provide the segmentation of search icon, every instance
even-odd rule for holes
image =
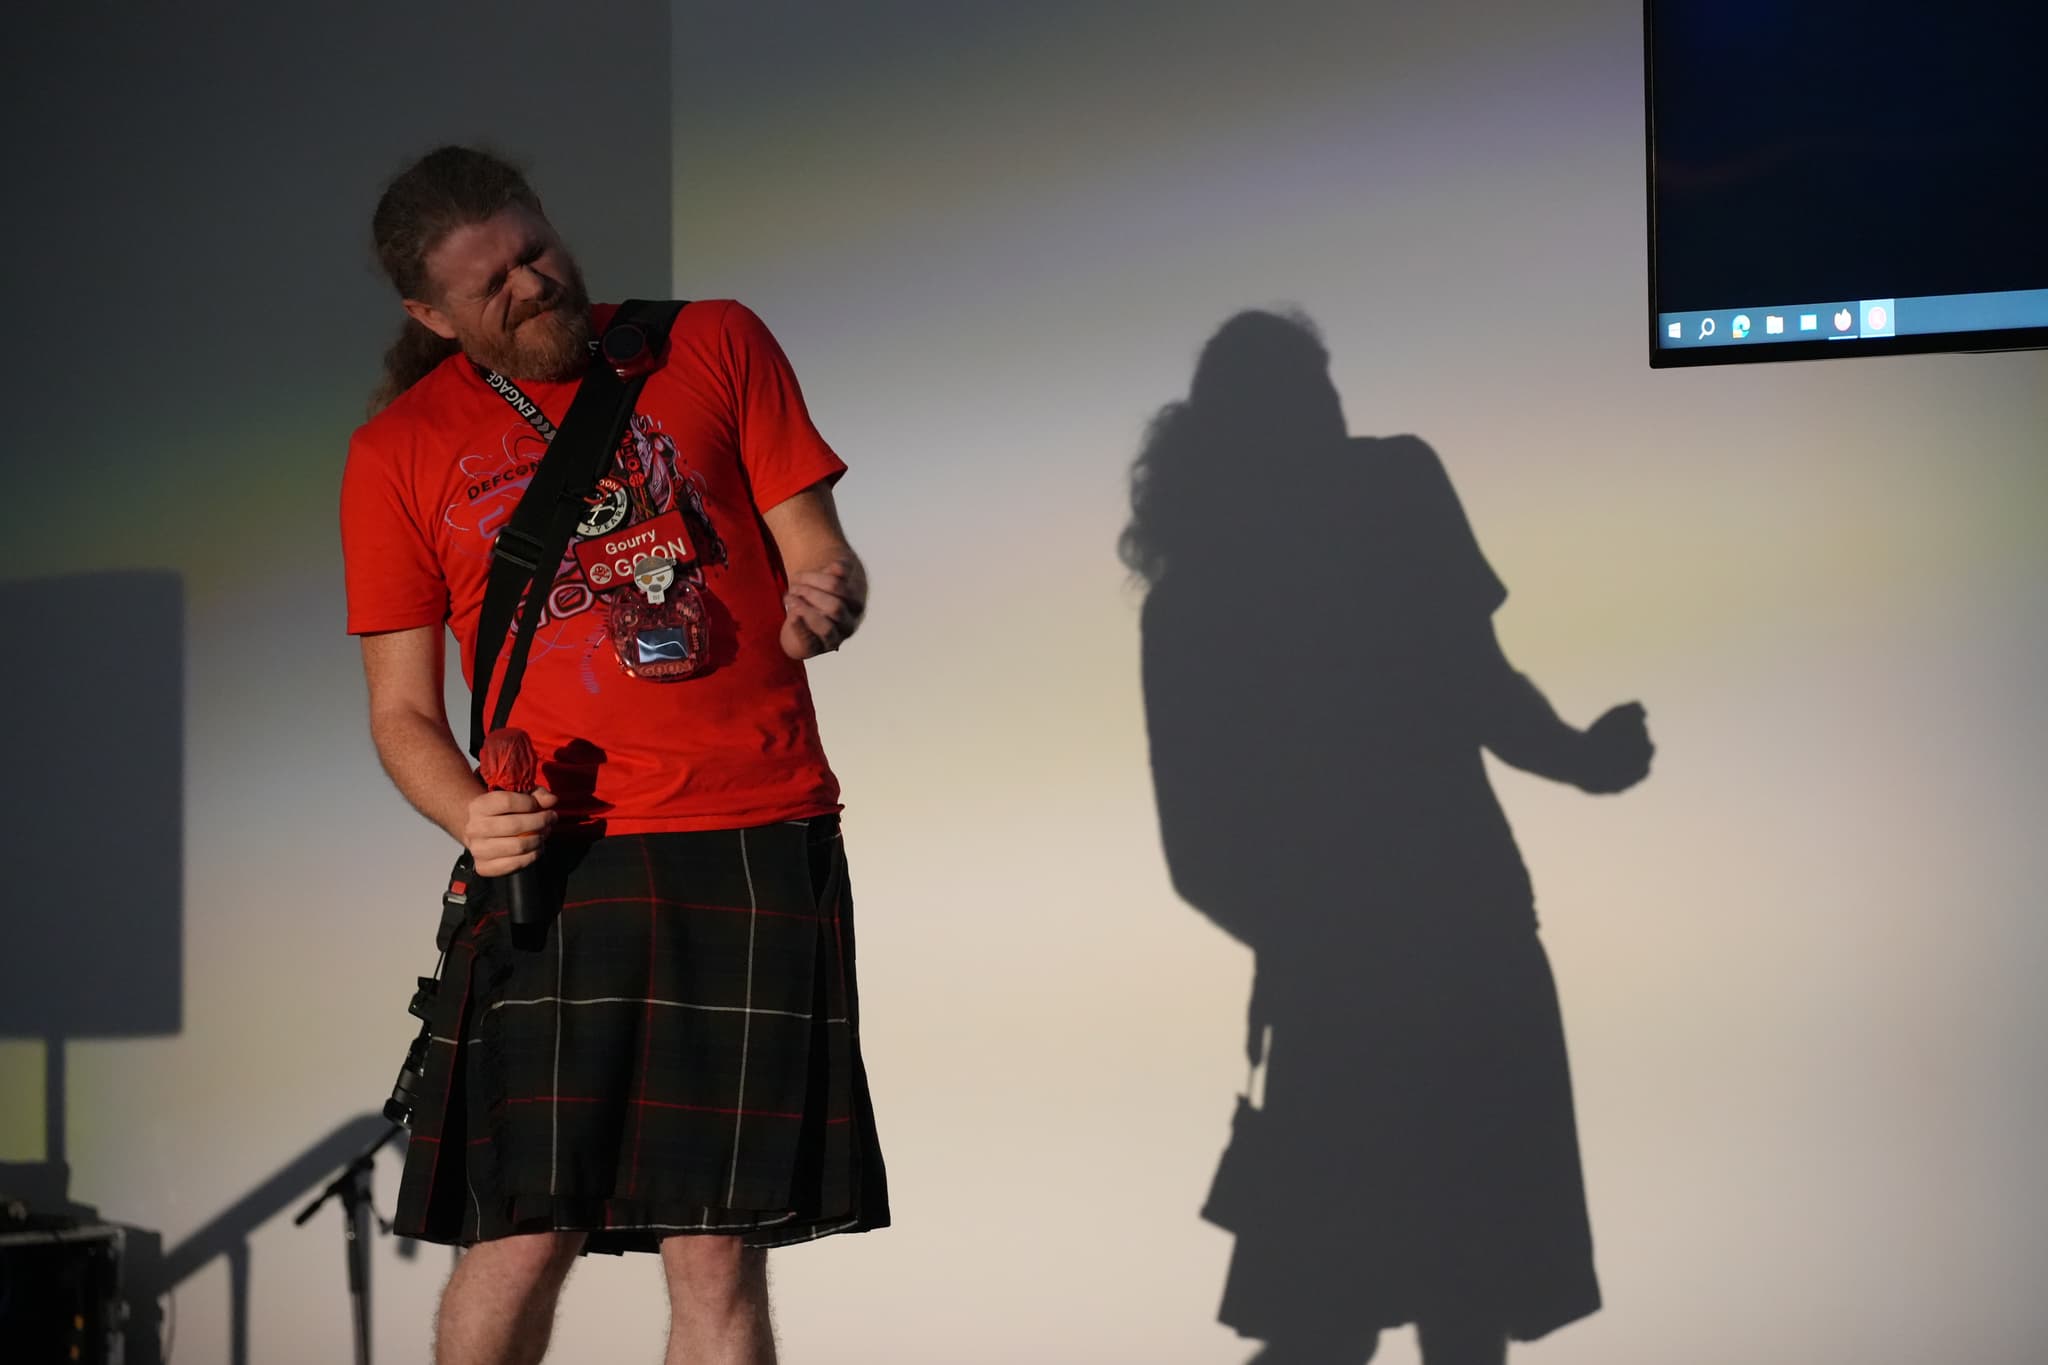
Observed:
[[[1703,340],[1713,335],[1716,327],[1715,319],[1711,317],[1706,317],[1701,322],[1697,339]]]

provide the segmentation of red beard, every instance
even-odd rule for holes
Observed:
[[[477,363],[516,381],[563,381],[579,376],[587,362],[592,331],[588,296],[579,270],[572,269],[564,288],[554,299],[526,306],[506,330],[458,337],[465,352]]]

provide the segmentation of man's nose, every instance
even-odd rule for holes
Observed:
[[[508,283],[520,300],[527,301],[546,297],[554,291],[553,282],[538,270],[534,264],[526,263],[515,267],[508,277]]]

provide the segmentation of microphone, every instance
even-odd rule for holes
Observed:
[[[490,790],[530,794],[537,785],[537,762],[530,738],[521,728],[506,726],[489,733],[479,753],[479,776]],[[524,927],[538,924],[543,917],[543,905],[534,864],[530,864],[496,879],[507,891],[507,906],[511,924]]]

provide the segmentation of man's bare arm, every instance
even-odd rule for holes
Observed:
[[[361,636],[373,742],[386,772],[411,805],[470,849],[481,875],[501,875],[533,861],[552,819],[553,794],[487,793],[448,727],[442,693],[444,634],[439,625]]]
[[[864,567],[841,528],[830,489],[822,483],[786,499],[762,515],[789,577],[789,589],[785,597],[786,618],[781,633],[782,648],[791,658],[804,659],[835,649],[859,627],[867,603],[868,585]]]

